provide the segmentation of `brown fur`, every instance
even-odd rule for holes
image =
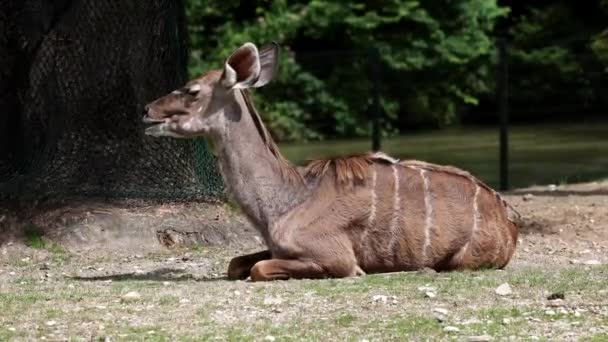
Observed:
[[[156,125],[147,129],[148,134],[158,136],[193,137],[204,135],[211,137],[219,148],[218,159],[227,187],[265,240],[269,250],[236,258],[231,261],[228,271],[229,279],[243,279],[249,276],[255,281],[261,280],[358,276],[367,273],[415,270],[426,266],[438,270],[475,269],[486,267],[501,268],[508,264],[517,246],[518,228],[509,217],[506,202],[491,188],[467,172],[451,166],[443,166],[414,160],[400,161],[380,153],[314,160],[302,169],[295,168],[283,157],[254,107],[247,88],[265,84],[271,77],[278,58],[276,47],[265,47],[258,52],[253,44],[245,44],[229,57],[223,71],[215,71],[190,82],[200,89],[172,93],[150,104],[145,121]]]

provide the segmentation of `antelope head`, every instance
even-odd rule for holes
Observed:
[[[148,126],[145,130],[145,134],[157,137],[164,136],[179,138],[189,138],[220,133],[224,126],[226,116],[239,110],[237,101],[234,94],[235,90],[262,86],[266,84],[274,77],[278,64],[278,46],[275,42],[258,49],[253,43],[245,43],[231,54],[224,64],[223,69],[210,71],[200,77],[190,81],[180,88],[164,96],[159,98],[145,106],[143,120]]]

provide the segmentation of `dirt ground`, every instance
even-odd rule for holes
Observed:
[[[295,280],[269,283],[229,282],[223,277],[230,257],[262,249],[261,241],[235,210],[225,205],[181,204],[159,206],[127,203],[107,205],[86,203],[79,206],[49,208],[33,216],[24,229],[29,233],[8,238],[8,232],[22,229],[19,217],[10,216],[10,210],[0,211],[0,226],[6,234],[0,244],[0,340],[226,340],[279,341],[290,340],[333,341],[441,340],[581,340],[608,341],[608,181],[574,185],[537,187],[515,191],[505,196],[522,216],[519,247],[511,263],[504,270],[440,273],[429,271],[375,275],[339,280]]]

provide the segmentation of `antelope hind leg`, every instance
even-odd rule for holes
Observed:
[[[250,275],[252,267],[257,263],[263,260],[271,259],[272,256],[270,251],[267,250],[251,254],[239,256],[234,258],[230,261],[227,273],[229,280],[233,280],[246,279]]]
[[[251,270],[251,281],[287,280],[291,278],[298,279],[306,278],[310,279],[327,277],[328,273],[319,265],[311,261],[305,261],[294,259],[272,259],[260,261],[255,264]]]

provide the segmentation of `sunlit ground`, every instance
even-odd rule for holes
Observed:
[[[608,178],[608,122],[589,124],[573,124],[526,126],[513,126],[510,130],[510,160],[509,171],[511,188],[542,184],[560,184]],[[435,163],[455,165],[471,172],[492,186],[497,187],[499,182],[498,135],[498,128],[456,128],[445,130],[411,134],[383,140],[382,146],[383,151],[397,158],[404,159],[418,159]],[[308,159],[336,155],[341,155],[368,151],[371,145],[369,138],[359,140],[329,141],[295,144],[282,144],[282,151],[289,159],[298,164],[302,164]]]

